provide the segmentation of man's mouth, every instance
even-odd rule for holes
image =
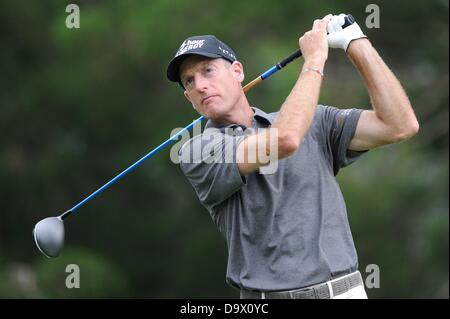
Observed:
[[[212,96],[208,96],[204,98],[203,98],[201,102],[202,104],[206,102],[212,98],[215,97],[217,97],[217,95],[210,95]]]

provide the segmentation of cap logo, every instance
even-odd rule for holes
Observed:
[[[195,49],[201,48],[204,44],[205,40],[188,40],[183,42],[178,51],[176,54],[176,57],[187,52],[188,51]]]
[[[222,52],[230,57],[235,60],[236,59],[235,55],[234,55],[230,52],[227,50],[226,50],[219,46],[220,51],[222,51]]]

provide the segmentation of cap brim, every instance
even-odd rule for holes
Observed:
[[[217,54],[210,53],[194,52],[188,52],[190,53],[180,55],[172,59],[169,64],[167,70],[167,77],[170,81],[175,82],[179,82],[180,84],[180,79],[179,70],[181,63],[188,57],[194,55],[198,55],[210,58],[222,58],[222,56]]]

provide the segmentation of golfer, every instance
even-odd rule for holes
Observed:
[[[184,143],[179,152],[181,169],[227,242],[228,260],[226,277],[227,283],[239,289],[241,298],[324,298],[367,298],[358,265],[357,255],[348,221],[345,202],[335,177],[340,169],[352,163],[368,150],[408,139],[418,132],[419,126],[408,98],[399,82],[356,23],[342,29],[345,15],[330,15],[314,21],[312,29],[299,38],[299,46],[305,60],[296,82],[278,112],[269,114],[250,104],[243,91],[244,70],[235,53],[228,45],[211,35],[190,37],[183,42],[167,69],[168,80],[180,83],[185,96],[197,111],[209,119],[203,132]],[[362,76],[370,97],[372,109],[344,109],[318,104],[329,47],[342,48]],[[262,148],[267,156],[249,156]]]

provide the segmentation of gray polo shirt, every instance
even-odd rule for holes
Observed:
[[[263,174],[255,172],[243,177],[239,173],[235,155],[237,146],[248,134],[244,126],[234,125],[225,126],[209,121],[203,133],[194,137],[184,144],[180,151],[180,167],[226,240],[228,248],[227,282],[233,286],[252,290],[271,291],[295,289],[319,283],[356,270],[358,266],[357,256],[348,221],[344,199],[335,177],[339,169],[354,162],[363,152],[354,152],[347,150],[362,110],[358,109],[338,109],[334,107],[318,105],[310,128],[296,153],[277,162],[278,167],[274,174]],[[278,113],[267,114],[258,108],[254,108],[254,129],[267,128],[273,123]]]

